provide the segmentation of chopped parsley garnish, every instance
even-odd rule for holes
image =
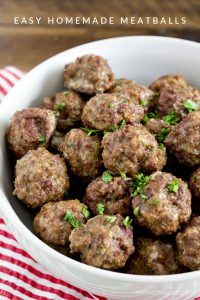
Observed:
[[[126,124],[126,123],[125,119],[123,119],[118,126],[119,129],[123,128]]]
[[[112,132],[113,132],[124,127],[126,124],[126,122],[124,118],[118,125],[114,124],[109,127],[105,132],[104,130],[104,134],[106,134],[106,133],[111,131]]]
[[[170,132],[170,128],[162,128],[158,134],[157,133],[156,138],[159,144],[162,144],[169,133]]]
[[[81,127],[80,129],[87,133],[88,135],[89,136],[93,134],[97,134],[99,131],[99,130],[87,128]]]
[[[146,106],[148,103],[149,102],[145,99],[140,99],[139,103],[143,106]]]
[[[170,192],[174,192],[174,193],[178,191],[179,187],[179,181],[177,179],[173,179],[167,186],[167,187],[169,191]]]
[[[39,144],[40,143],[42,144],[46,142],[46,135],[44,134],[40,134],[38,137]]]
[[[156,206],[160,203],[160,199],[156,198],[151,198],[149,201],[150,205],[155,206]]]
[[[162,118],[163,121],[171,125],[176,125],[178,122],[179,124],[180,118],[175,111],[172,111],[170,112]]]
[[[189,99],[185,101],[184,104],[184,108],[186,108],[189,112],[193,112],[196,111],[200,108],[198,103],[195,102]]]
[[[70,91],[64,91],[63,94],[66,95],[70,93]]]
[[[133,209],[133,214],[137,217],[139,214],[140,207],[138,206],[134,208]]]
[[[145,115],[141,122],[143,124],[148,124],[146,123],[150,120],[149,119],[148,115]]]
[[[102,179],[104,182],[105,183],[110,183],[112,180],[112,176],[109,171],[104,171],[102,175]]]
[[[142,124],[146,124],[149,120],[150,119],[158,119],[159,118],[159,114],[157,110],[156,110],[154,111],[153,111],[144,116],[143,120],[141,122]]]
[[[116,219],[116,216],[114,216],[110,215],[112,216],[107,216],[106,220],[108,224],[109,223],[113,223]]]
[[[131,196],[135,196],[140,195],[144,200],[147,199],[147,196],[145,195],[143,190],[146,185],[148,184],[149,180],[149,176],[147,176],[142,173],[141,173],[137,175],[136,178],[135,182],[133,184],[133,189],[131,195]]]
[[[57,110],[63,110],[65,107],[65,103],[58,103],[54,105],[54,109]]]
[[[120,171],[120,175],[123,179],[128,180],[130,179],[124,172]]]
[[[113,105],[115,104],[111,103],[109,105],[108,103],[108,108],[113,108],[115,106]]]
[[[54,117],[59,117],[59,112],[57,111],[53,111],[53,114],[56,116]]]
[[[79,228],[83,226],[83,224],[78,221],[73,215],[72,213],[67,211],[67,212],[64,218],[64,221],[66,221],[71,224],[74,228]]]
[[[189,178],[192,180],[196,180],[198,178],[196,177],[198,176],[194,175]]]
[[[84,206],[82,209],[82,212],[85,218],[88,219],[90,217],[90,213],[88,209]]]
[[[97,206],[98,214],[103,215],[105,210],[105,205],[102,203],[98,203]]]
[[[130,227],[133,220],[128,216],[123,220],[123,223],[125,226],[127,230],[129,226]]]

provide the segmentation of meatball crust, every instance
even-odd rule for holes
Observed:
[[[170,125],[161,119],[156,119],[152,118],[150,119],[149,119],[147,123],[146,122],[145,126],[150,132],[151,133],[155,135],[159,134],[162,129],[165,128],[170,128],[171,130],[171,125]]]
[[[64,160],[57,155],[54,155],[46,150],[47,149],[41,147],[36,150],[31,150],[20,159],[17,161],[15,171],[16,176],[14,184],[15,188],[13,194],[17,196],[21,200],[29,207],[35,208],[41,206],[47,202],[60,200],[63,196],[65,192],[69,189],[69,180],[67,174],[67,169]]]
[[[140,105],[135,103],[131,98],[126,95],[122,95],[118,96],[110,94],[98,94],[90,99],[85,106],[83,112],[82,116],[82,120],[85,126],[90,128],[94,128],[98,130],[104,131],[114,125],[115,126],[119,124],[123,121],[130,124],[141,121],[144,116],[144,108]]]
[[[183,88],[187,87],[187,83],[184,78],[180,75],[178,74],[174,74],[176,75],[165,75],[160,77],[156,80],[150,84],[149,88],[154,91],[156,92],[160,92],[162,89],[170,87],[179,87]]]
[[[142,275],[164,275],[180,273],[180,268],[176,260],[176,253],[171,243],[165,243],[161,241],[148,238],[138,238],[137,247],[135,252],[127,266],[128,273]]]
[[[35,108],[30,108],[20,111],[16,112],[12,118],[8,128],[7,135],[7,140],[11,149],[14,153],[17,158],[20,158],[30,150],[34,150],[41,146],[45,147],[48,146],[49,141],[53,134],[55,130],[56,126],[56,118],[52,111],[50,110],[34,107]]]
[[[83,109],[85,103],[84,101],[78,93],[73,91],[65,91],[58,93],[53,97],[48,97],[44,98],[44,101],[43,106],[49,109],[51,109],[58,112],[57,125],[57,129],[64,132],[69,128],[75,126],[81,122],[81,117]]]
[[[89,136],[87,133],[80,129],[71,129],[67,134],[63,143],[61,144],[60,149],[63,154],[65,158],[68,162],[74,174],[80,177],[88,177],[93,178],[97,176],[100,172],[102,164],[101,149],[101,144],[99,138],[96,136]]]
[[[77,58],[75,62],[66,65],[64,72],[64,86],[69,89],[83,93],[91,95],[103,92],[110,89],[114,84],[114,75],[110,67],[105,59],[98,55],[90,54],[91,55],[86,55]]]
[[[175,156],[179,162],[185,165],[191,166],[200,165],[200,112],[196,112],[194,113],[189,113],[187,117],[186,117],[178,124],[173,127],[168,135],[165,140],[165,144],[168,149],[171,153],[171,154]]]
[[[98,215],[93,218],[89,219],[86,224],[81,228],[74,229],[71,233],[69,239],[71,243],[70,246],[72,253],[76,252],[80,252],[82,262],[86,263],[86,264],[105,269],[112,269],[110,270],[118,269],[124,266],[126,262],[130,255],[134,252],[133,239],[133,230],[130,225],[127,229],[124,225],[122,216],[118,215],[114,216],[104,215]]]
[[[143,171],[150,173],[157,170],[161,170],[165,164],[166,160],[165,149],[160,149],[157,142],[155,138],[143,125],[139,124],[135,124],[133,125],[128,125],[116,131],[111,133],[107,133],[104,137],[102,142],[103,150],[103,161],[105,166],[111,173],[115,174],[119,174],[122,172],[129,176],[134,178],[138,172]]]
[[[161,115],[165,115],[173,111],[175,111],[179,117],[180,116],[182,118],[186,116],[188,114],[188,110],[184,107],[185,102],[189,99],[196,103],[200,106],[200,91],[194,87],[188,86],[184,88],[175,86],[170,86],[172,87],[167,87],[162,89],[160,93],[160,95],[157,102],[157,108]]]
[[[85,205],[79,202],[76,198],[75,200],[71,200],[55,202],[46,203],[41,209],[37,215],[35,216],[33,225],[34,231],[42,240],[49,244],[61,245],[65,245],[69,244],[69,236],[72,230],[73,230],[73,226],[69,222],[64,220],[67,213],[72,214],[75,219],[81,224],[83,224],[87,221],[83,213],[83,208],[88,209]]]
[[[185,266],[194,271],[200,269],[200,216],[196,217],[194,217],[190,222],[189,224],[183,231],[178,233],[176,239],[178,250],[178,257],[181,263]]]
[[[113,177],[111,182],[107,183],[103,181],[102,177],[98,177],[88,185],[85,196],[84,197],[84,201],[94,215],[99,214],[97,204],[103,204],[105,209],[104,214],[120,214],[123,216],[129,215],[131,207],[130,184],[130,180],[123,179],[122,177]]]
[[[200,168],[199,168],[193,172],[190,178],[189,183],[189,187],[193,195],[200,201]]]
[[[138,224],[149,229],[152,233],[158,236],[163,235],[175,233],[180,227],[183,223],[187,222],[191,214],[191,195],[186,183],[172,175],[173,174],[158,171],[154,173],[149,177],[149,181],[144,188],[142,193],[133,197],[132,204],[134,212],[136,211],[138,212],[135,216],[137,220]],[[177,187],[173,188],[174,183]]]

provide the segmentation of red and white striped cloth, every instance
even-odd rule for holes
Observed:
[[[100,300],[106,299],[98,296],[95,296],[72,285],[60,279],[54,277],[35,261],[31,258],[27,252],[23,250],[11,233],[9,231],[0,214],[0,300],[30,300],[34,299],[39,300],[89,300],[93,299]],[[7,93],[23,76],[24,73],[14,67],[9,66],[4,69],[0,70],[0,102]]]

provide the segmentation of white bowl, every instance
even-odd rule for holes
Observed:
[[[12,197],[12,189],[9,166],[5,143],[5,134],[7,125],[11,116],[17,111],[40,102],[44,96],[53,94],[62,88],[62,72],[65,64],[74,61],[76,57],[84,54],[93,53],[101,55],[107,59],[117,77],[124,77],[136,80],[139,83],[147,85],[161,75],[172,73],[180,73],[193,85],[200,87],[200,47],[198,43],[172,38],[138,36],[140,37],[122,37],[98,41],[73,48],[57,55],[42,63],[27,74],[12,90],[5,98],[0,108],[0,207],[6,222],[17,239],[30,255],[53,274],[75,285],[92,293],[98,294],[114,300],[136,299],[149,300],[164,299],[189,300],[200,294],[200,271],[191,272],[183,274],[162,276],[143,276],[124,274],[99,269],[83,264],[64,256],[49,247],[37,238],[32,232],[32,217],[28,210],[19,202]]]

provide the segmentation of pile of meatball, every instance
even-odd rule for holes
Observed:
[[[30,209],[34,215],[33,229],[36,235],[47,244],[65,255],[89,265],[99,268],[132,274],[161,275],[181,273],[200,269],[200,95],[200,91],[191,85],[180,75],[166,75],[155,80],[148,88],[128,79],[116,79],[107,61],[98,55],[90,54],[78,58],[64,68],[64,90],[43,99],[38,107],[31,107],[15,113],[8,126],[7,139],[9,150],[16,162],[13,194]]]

